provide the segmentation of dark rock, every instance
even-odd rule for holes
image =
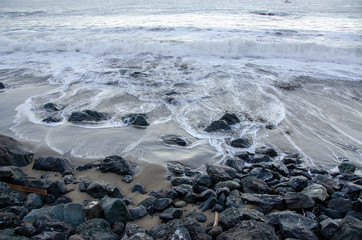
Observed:
[[[137,206],[139,207],[131,208],[130,207],[129,212],[132,218],[132,220],[137,220],[147,215],[147,211],[145,207],[142,205]]]
[[[195,185],[194,187],[193,185],[193,192],[196,193],[201,193],[209,189],[208,187],[199,185]]]
[[[175,229],[176,228],[181,225],[187,229],[190,235],[191,239],[196,240],[211,240],[211,237],[206,234],[204,228],[203,228],[201,223],[194,219],[190,218],[185,218],[181,220],[175,220],[170,222],[170,226]],[[172,226],[175,224],[177,226]]]
[[[335,221],[329,218],[327,218],[327,219],[321,222],[321,235],[326,238],[329,239],[336,231],[339,227],[339,224]]]
[[[362,213],[360,210],[359,212],[355,211],[350,211],[346,213],[346,216],[351,216],[357,219],[362,221]]]
[[[133,176],[134,174],[134,164],[124,159],[120,156],[112,155],[114,156],[109,156],[104,159],[101,163],[101,165],[98,169],[104,173],[109,172],[111,172],[116,173],[120,175],[129,175]]]
[[[30,224],[25,223],[25,224],[20,225],[22,226],[17,227],[14,229],[16,234],[27,237],[29,237],[29,238],[33,236],[37,233],[37,230],[32,226],[34,225]],[[0,238],[1,240],[1,236]]]
[[[319,184],[325,187],[328,193],[328,194],[332,194],[334,191],[335,190],[339,188],[339,187],[338,183],[334,180],[328,175],[317,175],[316,177],[312,178],[312,182],[315,183]]]
[[[347,216],[340,222],[340,226],[336,232],[332,235],[331,240],[341,240],[339,239],[347,240],[351,240],[362,239],[362,221],[359,220],[351,216]]]
[[[333,219],[338,219],[343,218],[342,212],[341,214],[339,211],[333,209],[327,208],[325,209],[324,210],[324,211],[328,217],[332,218]]]
[[[236,177],[237,177],[237,173],[235,169],[228,167],[229,166],[216,165],[210,164],[212,165],[207,165],[206,169],[207,173],[211,178],[213,183],[217,183],[221,181],[231,180],[232,179]]]
[[[240,188],[240,184],[238,182],[230,180],[226,181],[223,181],[216,184],[215,187],[217,189],[226,187],[227,188],[231,190],[235,189],[239,189]]]
[[[88,206],[84,208],[84,211],[85,217],[87,220],[95,218],[104,218],[104,212],[100,204],[98,202],[97,204]]]
[[[32,161],[33,157],[33,153],[18,141],[10,137],[4,135],[0,135],[0,166],[11,166],[22,167],[27,165]]]
[[[257,177],[257,178],[269,183],[280,178],[279,175],[272,171],[264,168],[258,167],[256,167],[251,170],[249,174],[253,176]],[[280,182],[278,181],[277,181],[275,182]]]
[[[112,224],[119,221],[121,222],[125,222],[131,219],[131,216],[129,212],[127,207],[122,200],[114,198],[110,198],[106,196],[101,199],[100,204],[102,208],[104,211],[105,219],[111,224]]]
[[[243,160],[229,159],[227,159],[225,163],[228,166],[233,168],[239,172],[243,172],[242,171],[245,166],[245,164]]]
[[[292,155],[289,155],[284,157],[282,161],[283,161],[283,163],[287,165],[288,164],[292,164],[297,165],[302,164],[302,161],[299,155],[300,154],[296,154]]]
[[[267,155],[270,157],[274,158],[274,157],[278,156],[278,154],[273,148],[267,147],[258,147],[260,148],[256,148],[255,151],[256,154]]]
[[[183,175],[185,171],[185,170],[184,166],[178,163],[169,162],[168,164],[167,162],[167,168],[172,174],[176,176]]]
[[[0,83],[0,89],[4,89],[5,87],[3,83],[1,81]]]
[[[183,200],[187,203],[193,204],[199,201],[199,199],[200,199],[198,195],[194,193],[191,193],[187,194],[187,195],[183,197]]]
[[[49,116],[47,117],[43,119],[42,118],[42,122],[49,123],[54,123],[61,122],[62,120],[61,118],[52,116]]]
[[[13,228],[18,226],[22,223],[21,222],[20,218],[13,213],[5,212],[0,212],[0,229],[9,228]]]
[[[326,171],[327,170],[313,168],[310,170],[312,174],[318,174],[325,175],[329,173]]]
[[[45,231],[39,234],[32,237],[31,239],[34,240],[54,240],[67,239],[68,235],[67,236],[67,232],[62,232],[54,231],[48,230],[50,231]]]
[[[67,190],[63,182],[59,181],[53,181],[55,182],[51,182],[49,186],[48,185],[47,190],[49,194],[53,194],[56,197],[58,197],[65,194],[67,191]]]
[[[225,122],[227,121],[221,120],[217,120],[219,121],[215,121],[210,124],[204,131],[208,132],[211,133],[209,132],[226,131],[231,130],[231,127]]]
[[[266,155],[253,155],[255,156],[251,156],[248,158],[244,159],[245,162],[253,164],[267,162],[272,162],[273,160],[272,158]]]
[[[239,123],[240,123],[240,121],[238,117],[233,113],[227,113],[223,115],[220,119],[220,120],[224,120],[228,125],[233,125]]]
[[[244,193],[255,193],[266,194],[270,194],[273,192],[264,181],[253,176],[248,176],[241,179],[241,187]]]
[[[171,179],[171,184],[174,186],[178,186],[182,184],[192,185],[192,186],[196,185],[197,181],[196,179],[184,177],[175,177]]]
[[[74,168],[70,161],[69,160],[65,158],[55,157],[42,157],[35,159],[33,167],[33,169],[39,170],[48,171],[58,172],[63,174],[66,171],[73,172]]]
[[[123,239],[124,238],[130,237],[138,233],[144,233],[147,231],[144,228],[136,224],[132,223],[127,223],[129,224],[126,224],[123,235],[124,235]]]
[[[350,163],[344,162],[345,163],[341,163],[338,167],[340,173],[354,173],[356,169],[356,166]]]
[[[184,138],[180,136],[174,135],[165,135],[167,136],[162,136],[161,138],[164,143],[168,145],[174,145],[183,146],[183,147],[188,145],[188,141]]]
[[[212,209],[212,212],[219,212],[220,213],[224,211],[225,209],[224,204],[221,204],[217,203],[217,205],[216,203]]]
[[[149,124],[146,119],[146,115],[144,114],[129,114],[123,117],[122,116],[122,120],[125,124],[130,125],[140,126],[144,127],[149,126]]]
[[[234,227],[225,232],[221,233],[216,239],[217,240],[241,240],[239,239],[248,240],[252,240],[256,239],[261,240],[277,240],[279,239],[276,235],[273,228],[269,225],[255,220],[248,220],[242,222],[238,224]]]
[[[43,109],[45,109],[45,110],[50,112],[57,111],[61,111],[62,109],[62,107],[60,105],[52,103],[47,103],[43,105]]]
[[[65,175],[62,179],[63,183],[67,185],[73,183],[75,179],[74,175]]]
[[[226,196],[225,207],[228,208],[233,207],[238,208],[243,206],[243,203],[241,199],[240,200],[240,196],[238,197],[236,197],[231,195],[227,197]]]
[[[170,227],[167,225],[162,223],[160,224],[155,226],[150,229],[149,232],[150,236],[151,236],[156,240],[160,240],[167,239],[168,237]]]
[[[362,190],[362,186],[360,185],[359,185],[352,183],[345,183],[342,188],[341,192],[343,193],[350,194],[356,193],[359,194]]]
[[[0,209],[0,212],[5,212],[12,213],[19,217],[20,219],[24,219],[22,218],[29,213],[28,209],[22,206],[8,206],[8,207]]]
[[[219,215],[219,222],[221,226],[222,226],[224,230],[229,230],[229,229],[234,227],[239,223],[242,221],[247,220],[253,219],[258,220],[263,220],[264,215],[258,211],[252,209],[240,208],[236,208],[230,207],[232,208],[228,208]]]
[[[290,178],[288,184],[289,182],[289,186],[293,188],[295,191],[299,192],[303,190],[307,185],[308,183],[308,179],[306,177],[302,176],[294,176]]]
[[[123,177],[122,181],[128,183],[129,183],[133,181],[133,177],[131,175],[127,175]]]
[[[208,187],[212,186],[212,181],[210,176],[208,175],[200,175],[197,179],[197,184]]]
[[[10,183],[14,182],[15,179],[23,178],[27,176],[19,167],[9,166],[3,166],[5,167],[0,167],[0,181]]]
[[[184,196],[189,194],[193,192],[193,187],[190,185],[186,184],[182,184],[180,185],[172,188],[178,193],[179,196]]]
[[[90,183],[86,190],[86,192],[90,195],[95,198],[102,198],[107,195],[107,196],[112,194],[117,188],[116,185],[115,185],[111,183],[101,181],[99,182],[94,182]]]
[[[169,209],[164,210],[162,214],[159,215],[159,218],[164,221],[167,222],[172,220],[176,218],[179,219],[180,219],[183,213],[183,211],[179,209],[171,208],[167,208]]]
[[[84,206],[82,204],[78,203],[69,203],[64,205],[63,213],[64,215],[64,222],[70,225],[75,226],[76,226],[83,223],[85,220]]]
[[[212,209],[218,202],[217,198],[213,197],[210,197],[210,198],[206,200],[206,201],[201,204],[200,204],[198,208],[202,210],[203,212],[209,209]]]
[[[13,205],[22,205],[24,201],[24,197],[19,193],[15,191],[11,190],[10,186],[7,184],[3,182],[0,182],[0,208],[2,208]]]
[[[274,162],[272,163],[273,169],[274,170],[278,172],[285,177],[287,177],[289,174],[289,170],[283,162],[274,163]]]
[[[313,199],[316,200],[325,201],[329,196],[325,187],[319,184],[312,184],[307,187],[303,189],[302,193],[307,195]]]
[[[168,198],[159,198],[154,201],[152,205],[148,210],[151,214],[156,213],[154,212],[162,211],[170,206],[172,202],[172,199]]]
[[[68,196],[63,195],[63,196],[58,197],[54,202],[53,205],[64,204],[71,203],[72,201],[72,199]]]
[[[288,209],[299,209],[310,208],[314,206],[315,204],[314,200],[309,197],[309,196],[302,193],[295,193],[291,192],[285,194],[284,199],[286,202]]]
[[[244,203],[252,204],[258,206],[258,209],[265,213],[269,212],[273,209],[277,209],[281,210],[284,209],[283,200],[284,199],[280,196],[276,195],[262,194],[258,194],[244,193],[241,195],[241,199],[245,202]]]
[[[205,214],[204,214],[200,212],[193,211],[189,213],[185,216],[191,218],[192,218],[200,222],[206,222],[207,218],[206,218]]]
[[[214,239],[216,239],[216,237],[220,235],[223,231],[223,230],[220,226],[216,226],[212,228],[206,233]]]
[[[112,240],[117,240],[120,238],[114,233],[113,233],[108,222],[103,219],[95,218],[94,218],[83,223],[76,228],[76,233],[81,237],[84,239],[93,239]]]
[[[181,226],[176,227],[174,232],[172,236],[171,237],[172,240],[192,240],[188,231],[185,227],[181,225]]]
[[[146,191],[144,186],[140,184],[135,184],[132,189],[132,192],[136,192],[137,191],[142,194],[146,194],[148,192]]]
[[[156,197],[150,196],[152,197],[149,197],[144,200],[138,204],[138,206],[141,205],[145,207],[146,209],[152,206],[155,201],[156,199],[157,201]]]
[[[119,235],[119,236],[123,234],[125,228],[125,224],[121,222],[115,222],[112,227],[112,231],[118,235]]]
[[[353,210],[353,205],[352,201],[348,200],[349,199],[339,198],[335,198],[337,199],[333,199],[328,202],[328,207],[339,212],[343,214],[347,213],[349,211]]]
[[[232,147],[239,148],[247,148],[251,146],[252,144],[252,140],[250,138],[246,137],[245,138],[241,138],[231,141],[230,144]]]
[[[280,195],[285,195],[287,193],[291,192],[295,192],[295,190],[293,188],[289,187],[277,187],[275,190],[276,193]]]
[[[84,122],[95,122],[107,120],[109,117],[109,115],[104,113],[97,112],[97,111],[88,110],[84,110],[81,112],[72,112],[70,117],[68,119],[69,122],[77,123]]]
[[[42,195],[35,193],[30,193],[27,197],[26,202],[25,200],[24,206],[29,210],[40,208],[44,205],[44,200]]]
[[[201,193],[199,197],[201,201],[205,201],[212,197],[217,198],[217,194],[215,193],[216,192],[210,189],[207,190]]]
[[[92,164],[86,164],[82,166],[79,166],[75,169],[78,171],[83,171],[88,170],[93,168]]]

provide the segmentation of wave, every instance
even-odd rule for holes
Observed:
[[[0,17],[18,17],[29,16],[40,15],[44,15],[48,12],[44,11],[0,11]]]
[[[190,40],[154,39],[140,40],[142,39],[129,40],[125,39],[123,40],[103,38],[101,39],[94,38],[81,40],[68,38],[58,38],[54,40],[32,39],[28,39],[20,41],[15,41],[5,37],[0,37],[0,52],[4,53],[23,52],[41,53],[44,52],[78,52],[90,54],[100,54],[104,55],[121,54],[133,54],[146,53],[176,56],[197,56],[201,55],[206,56],[234,57],[269,58],[285,58],[300,59],[306,61],[317,61],[356,64],[360,64],[362,55],[362,50],[358,45],[353,47],[339,46],[334,46],[328,43],[320,43],[304,41],[293,39],[285,39],[270,41],[266,41],[250,39],[245,39],[238,37],[219,39],[198,39]]]

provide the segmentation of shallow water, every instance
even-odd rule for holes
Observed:
[[[0,79],[8,88],[5,93],[0,93],[0,101],[14,103],[0,106],[2,118],[0,133],[13,134],[24,140],[47,146],[65,156],[92,159],[117,154],[136,160],[164,163],[171,160],[185,162],[196,167],[210,161],[219,161],[234,156],[241,151],[254,151],[256,146],[271,145],[282,151],[301,153],[310,164],[332,168],[346,157],[357,164],[361,164],[362,128],[362,72],[361,67],[362,1],[293,1],[289,4],[279,1],[198,1],[121,1],[76,1],[10,1],[0,2]],[[109,113],[111,118],[103,122],[84,124],[74,124],[66,121],[72,112],[88,109]],[[242,121],[229,132],[219,133],[207,133],[203,130],[213,121],[218,119],[226,112],[235,113]],[[137,129],[123,124],[122,117],[130,113],[146,113],[150,126],[146,129]],[[63,110],[55,115],[63,121],[48,125],[41,120],[52,114],[43,110],[43,104],[53,102],[63,106]],[[175,134],[186,137],[191,143],[187,148],[164,145],[161,136]],[[228,141],[249,135],[255,143],[248,149],[236,149],[229,146]],[[38,91],[31,95],[25,87],[35,87]],[[297,87],[293,90],[284,90],[285,83]]]

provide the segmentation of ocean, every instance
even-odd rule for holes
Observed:
[[[101,1],[97,0],[61,1],[39,0],[0,0],[0,80],[7,88],[0,93],[0,133],[12,135],[41,149],[45,146],[66,157],[88,160],[113,155],[120,155],[133,160],[164,164],[169,161],[178,161],[197,168],[208,162],[218,162],[235,157],[243,151],[254,152],[256,147],[271,146],[281,153],[299,153],[309,165],[331,169],[345,159],[362,166],[362,0],[292,0],[288,4],[283,0],[227,0],[223,1],[159,0],[118,0]],[[208,133],[203,130],[212,122],[221,118],[226,112],[236,114],[241,121],[229,131]],[[70,123],[68,119],[72,112],[82,111],[87,109],[109,114],[109,119],[100,122]],[[145,113],[150,126],[144,129],[135,128],[124,123],[121,118],[130,113]],[[185,147],[166,144],[161,139],[168,135],[176,135],[186,139],[189,144]],[[247,148],[230,147],[230,141],[243,137],[252,139],[253,145]],[[63,110],[51,113],[44,110],[43,105],[50,102],[60,105]],[[41,120],[50,116],[58,118],[60,122],[46,123]]]

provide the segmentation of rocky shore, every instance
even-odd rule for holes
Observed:
[[[225,240],[248,239],[362,239],[362,177],[354,173],[359,169],[347,161],[340,164],[335,172],[306,167],[301,157],[297,154],[292,155],[282,154],[269,147],[256,148],[255,153],[243,152],[234,159],[229,159],[221,164],[208,164],[202,169],[195,170],[176,162],[168,162],[164,188],[156,189],[149,189],[137,181],[138,173],[138,165],[120,156],[109,156],[97,162],[76,167],[66,158],[53,156],[45,157],[34,156],[32,152],[16,140],[0,134],[0,239],[70,239],[74,240],[89,239],[133,239],[168,239]],[[232,115],[227,115],[212,124],[204,131],[210,132],[226,128],[237,120]],[[168,144],[186,145],[181,136],[171,136],[162,140]],[[252,143],[247,139],[238,139],[230,143],[233,147],[245,147]],[[106,177],[99,179],[92,178],[92,170],[104,176],[112,174],[111,181],[105,181]],[[40,173],[40,177],[30,176],[23,171],[30,166],[35,171]],[[118,186],[120,182],[131,186],[132,197]],[[76,202],[70,197],[78,193],[88,197]],[[153,224],[147,224],[141,219],[153,219]],[[151,175],[148,181],[154,181]]]

